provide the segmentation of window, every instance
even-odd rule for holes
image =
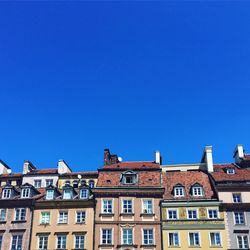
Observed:
[[[11,198],[11,191],[13,190],[9,189],[4,189],[3,191],[2,198],[7,199],[7,198]]]
[[[41,212],[41,219],[40,223],[43,224],[49,224],[50,222],[50,212]]]
[[[93,180],[89,180],[89,186],[91,189],[95,187],[94,186],[95,184]]]
[[[179,246],[180,245],[179,240],[179,234],[177,233],[169,233],[169,246]]]
[[[34,180],[34,187],[37,188],[41,188],[41,180]]]
[[[83,235],[75,235],[75,249],[84,249],[84,244],[85,236]]]
[[[188,210],[188,214],[187,212],[188,216],[188,219],[197,219],[197,210],[196,209],[194,210]]]
[[[174,187],[174,195],[175,197],[179,197],[184,196],[184,187],[182,186],[178,186]]]
[[[124,184],[136,184],[137,182],[137,174],[135,172],[131,171],[128,171],[122,174],[121,182]]]
[[[2,237],[4,236],[0,235],[0,248],[1,250],[2,242]]]
[[[200,246],[200,242],[199,233],[197,232],[193,232],[195,233],[189,233],[189,246]]]
[[[123,229],[122,233],[123,231],[122,236],[123,236],[122,243],[126,245],[132,245],[133,243],[133,230],[131,229]]]
[[[66,249],[67,236],[65,235],[57,235],[57,249]]]
[[[77,211],[76,214],[76,223],[85,223],[86,213],[85,211]]]
[[[236,225],[245,224],[244,216],[244,212],[234,212],[235,223]]]
[[[88,197],[88,189],[80,189],[80,199],[87,199]]]
[[[73,183],[73,188],[78,188],[78,180],[74,180]]]
[[[143,232],[143,244],[146,245],[153,245],[154,243],[153,233],[153,229],[144,229]]]
[[[177,214],[177,210],[168,210],[168,219],[171,220],[176,220],[178,218]]]
[[[234,193],[233,196],[233,202],[236,203],[241,203],[241,194],[239,193]]]
[[[218,210],[216,209],[208,209],[208,218],[211,219],[218,219]]]
[[[30,196],[30,188],[24,188],[23,190],[22,188],[22,193],[21,197],[24,198],[29,198]]]
[[[132,209],[133,211],[132,204],[132,200],[123,200],[123,213],[132,213],[133,212]]]
[[[52,189],[50,189],[46,191],[46,200],[53,200],[54,198],[54,190]]]
[[[152,214],[153,212],[153,201],[150,199],[144,199],[143,202],[143,210],[142,212],[146,214]]]
[[[112,244],[112,229],[102,229],[102,244]]]
[[[235,169],[233,168],[228,168],[227,170],[226,168],[226,173],[229,174],[235,174]]]
[[[221,240],[220,233],[218,232],[214,232],[210,233],[210,246],[216,247],[221,246]]]
[[[38,238],[38,248],[39,250],[43,250],[48,249],[48,235],[39,235]]]
[[[46,179],[45,182],[46,187],[51,186],[49,185],[53,185],[53,179]]]
[[[59,212],[59,214],[58,223],[61,224],[63,223],[64,224],[68,223],[68,212],[66,211],[61,211],[63,212]]]
[[[112,204],[112,200],[102,200],[102,212],[105,213],[112,213],[112,209],[113,211],[112,206],[113,208]]]
[[[6,209],[0,209],[0,220],[1,222],[6,220]]]
[[[65,189],[63,193],[63,199],[72,199],[73,198],[72,191],[71,189]]]
[[[24,208],[16,208],[15,211],[15,221],[25,221],[26,213],[26,209]]]
[[[248,236],[246,235],[237,235],[237,237],[238,245],[239,249],[249,249],[248,238]]]
[[[192,195],[195,196],[203,196],[203,188],[198,184],[192,187]]]
[[[21,250],[22,248],[22,235],[20,234],[16,234],[18,235],[13,235],[12,238],[11,250]]]

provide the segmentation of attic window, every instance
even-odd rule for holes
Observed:
[[[89,180],[89,182],[88,183],[90,188],[94,188],[95,182],[94,184],[94,180]]]
[[[9,189],[3,189],[2,198],[5,199],[11,198],[11,191],[13,190]]]
[[[79,181],[75,180],[73,182],[73,187],[76,188],[78,187],[78,182]]]
[[[204,195],[204,191],[201,185],[200,184],[196,184],[192,187],[191,192],[192,196],[203,196]]]
[[[46,192],[46,200],[53,200],[54,196],[54,190],[52,189],[48,189]]]
[[[227,168],[226,171],[227,174],[235,174],[235,169],[233,168]]]
[[[106,182],[110,184],[111,182],[111,180],[107,180]]]
[[[132,171],[127,171],[123,173],[121,178],[121,182],[124,184],[133,184],[137,183],[137,173],[136,173]]]
[[[22,193],[21,197],[24,198],[29,198],[30,196],[30,188],[24,188],[23,190],[22,188]]]
[[[184,187],[183,186],[179,184],[180,185],[176,185],[174,188],[174,196],[177,197],[181,197],[185,195],[184,191]]]
[[[72,199],[73,197],[73,193],[71,189],[65,189],[63,193],[63,199]]]

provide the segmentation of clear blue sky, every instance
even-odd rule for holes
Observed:
[[[153,160],[153,153],[157,148],[162,152],[164,163],[176,163],[199,162],[204,145],[213,145],[215,162],[232,162],[232,151],[237,143],[244,144],[246,151],[250,152],[250,99],[250,1],[127,1],[0,1],[0,111],[1,115],[0,128],[0,158],[10,165],[14,170],[21,171],[23,160],[28,159],[40,168],[55,167],[58,159],[65,159],[74,170],[94,170],[102,165],[104,148],[110,148],[112,152],[122,156],[124,160]]]

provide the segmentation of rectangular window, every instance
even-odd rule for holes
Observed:
[[[218,219],[218,210],[216,209],[208,209],[208,218],[211,219]]]
[[[50,189],[46,191],[46,199],[49,200],[53,200],[54,198],[54,190],[52,189]]]
[[[61,211],[63,212],[59,212],[59,216],[58,221],[59,224],[64,224],[68,223],[68,212],[66,211]]]
[[[102,244],[110,244],[108,245],[112,244],[112,229],[102,229]]]
[[[12,235],[12,239],[11,250],[22,250],[22,240],[23,236],[20,234],[16,234],[18,235]]]
[[[67,235],[57,235],[57,249],[66,249],[67,237]]]
[[[248,236],[246,235],[237,235],[237,237],[238,245],[239,249],[249,249]]]
[[[84,245],[85,237],[84,235],[75,235],[75,249],[84,249]]]
[[[235,169],[233,168],[229,168],[226,170],[227,174],[235,174]]]
[[[244,216],[244,212],[234,212],[235,223],[236,225],[240,225],[245,224]]]
[[[241,203],[241,194],[239,193],[234,193],[233,196],[233,202],[236,203]]]
[[[6,219],[6,209],[0,209],[0,221],[5,221]]]
[[[16,208],[15,211],[15,221],[25,221],[26,213],[26,209],[24,208]]]
[[[63,199],[72,199],[73,198],[72,191],[71,189],[65,189],[63,193]]]
[[[53,185],[53,179],[46,179],[45,182],[46,187],[51,186],[49,185]]]
[[[175,187],[174,190],[174,195],[175,197],[179,197],[184,196],[184,188],[182,187]]]
[[[11,189],[4,189],[3,191],[2,198],[11,198]]]
[[[168,210],[168,219],[171,220],[176,220],[177,218],[177,210]]]
[[[192,195],[195,196],[202,196],[203,195],[203,191],[202,187],[192,187]]]
[[[133,212],[132,201],[133,200],[123,200],[123,213],[132,213]]]
[[[112,210],[113,205],[111,204],[113,204],[112,200],[110,200],[104,199],[106,200],[102,200],[102,213],[110,213],[108,214],[112,213],[113,209]]]
[[[189,246],[200,246],[200,242],[199,233],[197,232],[192,232],[194,233],[189,233]]]
[[[85,223],[86,213],[85,211],[77,211],[76,214],[76,223]]]
[[[133,230],[131,229],[123,229],[123,235],[122,233],[123,237],[123,244],[128,245],[132,245],[133,243]]]
[[[50,212],[41,212],[41,219],[40,223],[43,224],[49,224],[50,222]]]
[[[34,187],[37,188],[41,188],[41,180],[34,180]]]
[[[26,188],[22,189],[22,198],[29,198],[30,196],[30,188]]]
[[[80,199],[87,199],[88,197],[88,189],[80,189]]]
[[[188,210],[188,219],[197,219],[197,210],[196,209],[194,210]]]
[[[218,247],[221,246],[221,240],[220,233],[218,232],[211,232],[210,235],[210,245],[214,247]]]
[[[38,238],[38,249],[40,250],[44,250],[48,249],[48,235],[39,235]]]
[[[152,245],[154,244],[153,229],[144,229],[143,232],[143,244],[146,245]]]
[[[4,236],[0,235],[0,250],[2,246],[2,237]]]
[[[143,213],[148,214],[152,214],[153,212],[153,203],[152,199],[144,199],[143,202]]]
[[[179,246],[180,245],[179,240],[179,234],[177,233],[169,233],[169,246]]]

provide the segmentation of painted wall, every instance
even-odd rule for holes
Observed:
[[[225,203],[233,203],[233,193],[239,193],[241,194],[242,202],[243,203],[250,203],[250,192],[236,192],[238,191],[232,192],[221,192],[220,190],[219,195],[219,199]]]
[[[27,183],[33,185],[34,187],[34,181],[37,180],[41,180],[41,186],[42,188],[46,187],[46,179],[53,179],[53,185],[56,186],[57,186],[58,176],[54,175],[45,175],[29,176],[25,176],[24,174],[23,179],[23,184]]]

